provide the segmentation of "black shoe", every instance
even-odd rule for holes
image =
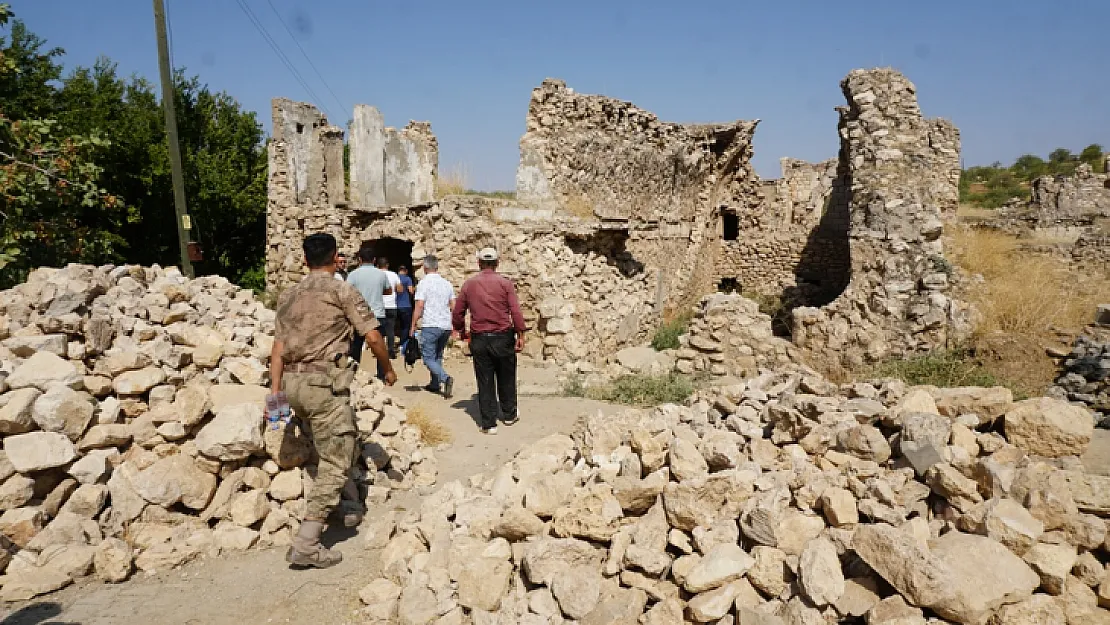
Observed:
[[[445,398],[451,398],[453,390],[453,377],[448,377],[444,383],[444,387],[443,394]]]
[[[502,420],[502,424],[506,426],[510,426],[516,424],[519,420],[519,416],[514,416],[510,418]]]
[[[424,385],[423,390],[434,393],[438,394],[440,393],[440,389],[429,384],[429,385]]]

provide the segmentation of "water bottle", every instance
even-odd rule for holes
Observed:
[[[266,397],[266,418],[272,430],[277,430],[280,425],[289,423],[291,416],[291,409],[286,395],[283,391],[275,394],[271,394]]]

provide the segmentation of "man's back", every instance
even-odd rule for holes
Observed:
[[[451,312],[450,303],[454,296],[453,288],[449,282],[437,273],[428,275],[417,285],[415,300],[424,302],[424,307],[422,315],[423,327],[432,327],[449,330],[451,329]]]
[[[394,309],[398,307],[397,294],[401,284],[400,278],[398,274],[387,269],[382,271],[386,277],[386,284],[394,290],[391,294],[383,296],[384,307],[387,309]]]
[[[385,304],[383,298],[383,292],[388,285],[388,280],[384,272],[370,265],[362,265],[350,273],[346,281],[354,286],[363,296],[376,317],[381,318],[385,316]]]
[[[511,331],[524,332],[526,328],[513,282],[509,279],[491,270],[484,270],[465,281],[461,289],[454,313],[454,329],[461,331],[465,330],[464,319],[465,313],[469,310],[471,317],[470,332],[502,332]]]
[[[365,304],[350,286],[336,280],[330,275],[313,273],[291,288],[286,290],[279,299],[276,315],[276,336],[284,344],[283,357],[288,362],[330,361],[335,355],[348,352],[352,324],[361,320],[368,328],[372,327]]]

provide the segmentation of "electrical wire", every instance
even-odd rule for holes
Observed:
[[[173,75],[173,71],[176,66],[174,56],[174,49],[173,24],[171,10],[172,0],[165,0],[164,4],[168,34],[168,47],[171,75]]]
[[[271,0],[266,0],[273,12],[285,29],[287,33],[293,41],[310,67],[323,84],[334,100],[338,104],[341,111],[349,110],[343,103],[333,90],[309,57],[304,49],[298,41],[290,28],[278,11]]]
[[[297,81],[312,99],[324,112],[331,119],[331,115],[321,98],[313,91],[275,41],[258,18],[243,0],[235,0],[240,8],[266,42]]]

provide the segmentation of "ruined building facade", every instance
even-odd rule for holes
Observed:
[[[514,201],[465,196],[433,198],[438,146],[428,124],[414,122],[401,131],[386,128],[378,111],[358,106],[350,130],[350,192],[344,196],[342,182],[341,134],[310,106],[276,99],[271,154],[267,276],[270,288],[283,288],[302,276],[299,242],[307,232],[332,231],[348,253],[369,241],[395,264],[418,265],[425,254],[437,254],[443,275],[457,286],[477,269],[475,251],[488,246],[501,250],[501,271],[516,280],[531,331],[527,351],[532,356],[552,361],[598,360],[620,348],[645,342],[663,318],[688,309],[708,292],[730,290],[779,296],[797,306],[794,340],[807,349],[859,361],[943,343],[960,313],[950,300],[939,234],[942,217],[955,212],[959,166],[959,134],[949,123],[922,119],[911,82],[891,70],[854,71],[842,84],[849,105],[841,110],[839,158],[814,165],[784,158],[782,179],[762,182],[751,169],[752,139],[758,120],[699,125],[666,123],[632,104],[602,96],[577,94],[560,81],[548,79],[531,93]]]

